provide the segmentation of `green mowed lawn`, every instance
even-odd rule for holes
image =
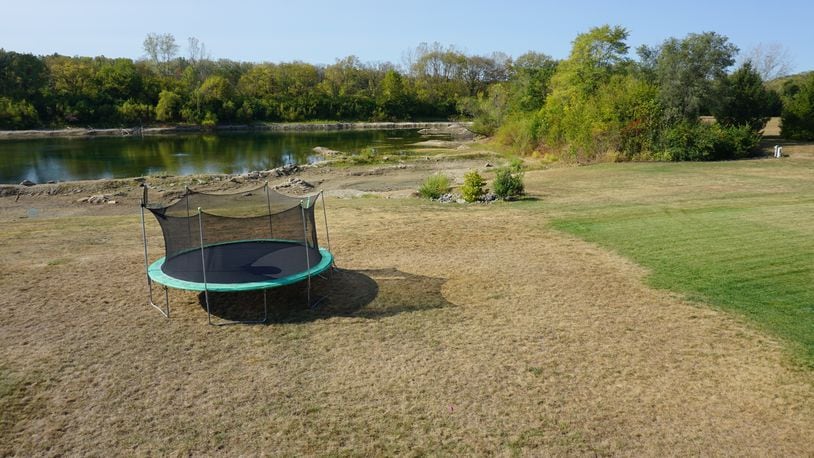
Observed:
[[[609,164],[568,170],[553,170],[535,173],[533,180],[542,180],[535,187],[546,190],[540,203],[529,204],[529,208],[542,208],[552,216],[554,227],[618,252],[650,270],[649,281],[653,286],[681,293],[688,298],[739,313],[769,332],[785,340],[803,365],[814,367],[814,161],[799,159],[778,161],[766,160],[700,164]]]

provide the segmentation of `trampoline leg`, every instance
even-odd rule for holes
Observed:
[[[264,323],[267,321],[268,315],[267,293],[267,289],[263,289],[264,303],[264,316],[262,321],[260,322]]]
[[[309,278],[308,284],[306,290],[307,303],[307,307],[312,310],[317,308],[328,296],[318,296],[312,303],[311,296],[311,283]],[[320,274],[319,277],[324,278],[322,279],[329,280]]]
[[[148,289],[148,303],[154,307],[168,319],[170,316],[170,309],[168,297],[168,287],[163,286],[165,294],[165,308],[163,309],[154,303],[153,296],[152,280],[149,275],[149,270],[147,244],[146,226],[144,216],[144,210],[147,200],[147,188],[145,185],[141,208],[141,220],[143,240],[145,271]]]
[[[148,279],[148,303],[155,308],[164,316],[169,319],[170,315],[170,309],[168,295],[168,288],[164,285],[165,306],[163,308],[158,305],[154,303],[152,287],[151,281]]]
[[[262,320],[238,320],[213,322],[211,315],[208,292],[208,290],[204,290],[204,295],[208,318],[209,325],[218,326],[241,324],[262,324],[267,322],[268,316],[267,289],[263,289],[264,307],[264,314]]]
[[[210,325],[214,325],[211,318],[210,305],[209,301],[208,290],[205,289],[204,292],[206,309],[207,309],[208,320],[208,324]]]

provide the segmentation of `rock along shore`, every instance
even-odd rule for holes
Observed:
[[[248,125],[224,125],[218,126],[213,129],[205,129],[199,126],[185,126],[118,128],[97,129],[93,128],[79,128],[28,130],[14,130],[0,131],[0,140],[11,139],[62,137],[126,136],[144,136],[167,135],[183,133],[222,132],[287,131],[295,132],[300,131],[371,130],[398,129],[443,129],[454,128],[465,129],[472,123],[462,122],[337,122],[333,123],[260,123]]]

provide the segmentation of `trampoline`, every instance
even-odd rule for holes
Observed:
[[[215,194],[193,191],[187,188],[179,198],[169,205],[151,204],[148,199],[148,186],[144,187],[141,209],[145,267],[147,275],[148,302],[168,318],[170,314],[168,288],[203,292],[209,324],[217,324],[266,322],[268,315],[267,290],[304,281],[307,285],[306,291],[307,303],[311,305],[310,290],[312,277],[320,274],[333,266],[323,193],[301,197],[288,196],[271,190],[267,183],[258,188],[229,194]],[[239,292],[253,290],[264,290],[264,315],[260,320],[243,321],[213,322],[209,301],[209,292]],[[147,247],[145,208],[155,216],[161,227],[166,254],[150,264]],[[315,205],[321,197],[328,249],[318,246],[315,212]],[[152,282],[164,286],[165,304],[162,308],[154,302]]]

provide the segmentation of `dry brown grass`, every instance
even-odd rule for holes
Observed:
[[[532,215],[511,205],[442,206],[411,199],[328,199],[333,247],[341,269],[330,282],[320,281],[316,290],[330,297],[318,311],[303,310],[297,289],[284,290],[269,326],[209,327],[196,294],[172,292],[173,317],[167,321],[147,305],[138,222],[134,197],[123,197],[126,206],[79,207],[62,198],[0,199],[0,261],[4,267],[0,283],[0,426],[0,454],[265,454],[286,455],[501,454],[542,455],[634,454],[811,455],[814,451],[814,386],[811,374],[793,371],[778,343],[724,313],[691,304],[644,286],[642,269],[599,248],[546,228],[546,214]],[[544,182],[530,177],[530,192],[545,195]],[[153,254],[160,250],[157,227],[151,226]],[[35,218],[22,218],[32,206],[40,209]]]

